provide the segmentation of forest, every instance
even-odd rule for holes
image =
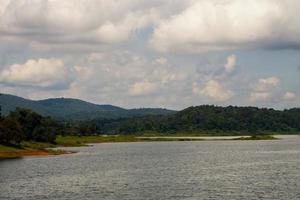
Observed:
[[[58,135],[92,135],[97,133],[95,125],[88,125],[77,123],[71,123],[72,125],[64,123],[60,121],[55,120],[50,117],[45,117],[34,112],[28,109],[18,108],[6,116],[0,116],[0,144],[13,145],[19,145],[23,141],[31,141],[40,142],[55,143],[56,137]]]
[[[235,135],[234,131],[239,132],[257,134],[265,132],[300,132],[300,108],[295,108],[283,110],[282,111],[278,110],[264,108],[250,107],[240,107],[232,106],[224,107],[209,105],[203,105],[201,106],[190,107],[171,115],[159,116],[149,116],[133,118],[110,120],[95,120],[90,122],[97,125],[98,130],[107,133],[129,134],[136,133],[154,132],[159,133],[196,132],[218,132],[216,133],[229,132]]]
[[[175,113],[167,115],[153,115],[138,117],[111,119],[103,119],[80,121],[62,121],[43,116],[28,109],[18,108],[7,115],[0,117],[0,143],[17,145],[22,141],[32,141],[54,143],[57,135],[75,135],[80,136],[110,134],[137,135],[142,135],[146,133],[161,134],[175,134],[180,133],[185,134],[192,133],[196,133],[200,135],[206,133],[212,133],[222,135],[225,133],[233,135],[240,134],[255,134],[260,135],[266,133],[300,133],[300,108],[294,108],[280,111],[272,109],[251,107],[239,107],[233,106],[223,107],[208,105],[191,107]]]

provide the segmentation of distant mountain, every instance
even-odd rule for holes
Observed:
[[[2,109],[2,114],[7,115],[10,111],[14,111],[17,107],[30,109],[42,115],[46,116],[50,116],[57,119],[64,120],[82,120],[105,119],[109,119],[122,118],[143,116],[152,115],[166,115],[171,114],[176,112],[174,111],[165,109],[157,108],[148,108],[130,109],[126,109],[119,107],[111,105],[99,105],[91,103],[77,99],[67,98],[55,98],[35,101],[12,95],[6,94],[0,94],[0,105]]]

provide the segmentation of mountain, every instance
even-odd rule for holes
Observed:
[[[111,105],[98,105],[77,99],[65,98],[59,98],[40,100],[37,101],[25,99],[14,95],[2,94],[0,97],[0,105],[2,109],[2,114],[7,115],[10,111],[14,111],[17,107],[28,108],[44,116],[50,116],[56,119],[70,121],[77,121],[88,122],[95,125],[100,132],[124,134],[147,132],[172,133],[181,132],[204,132],[208,131],[233,134],[234,131],[238,133],[243,132],[254,132],[258,131],[267,132],[300,132],[300,108],[294,108],[283,110],[277,110],[265,108],[228,106],[228,107],[205,105],[190,107],[180,111],[175,111],[157,108],[126,109]]]
[[[152,115],[166,115],[171,114],[176,112],[174,111],[165,109],[157,108],[148,108],[130,109],[126,109],[119,107],[111,105],[100,105],[91,103],[77,99],[67,98],[56,98],[41,100],[31,100],[16,96],[7,94],[0,94],[0,105],[2,109],[2,114],[7,115],[10,111],[14,111],[17,107],[30,109],[44,116],[50,116],[56,119],[65,120],[82,120],[105,119],[110,119],[123,118],[143,116]]]

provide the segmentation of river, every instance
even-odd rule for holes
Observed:
[[[70,148],[66,149],[79,151],[78,153],[66,155],[41,157],[28,157],[21,159],[17,159],[0,161],[0,200],[44,200],[48,199],[63,200],[79,200],[126,199],[135,200],[160,199],[164,200],[183,199],[263,199],[300,199],[300,136],[288,136],[280,140],[258,141],[211,141],[167,142],[116,143],[96,144],[90,147]]]

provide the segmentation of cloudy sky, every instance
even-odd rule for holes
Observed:
[[[112,104],[128,108],[139,107],[164,107],[174,109],[180,109],[193,105],[207,104],[224,105],[249,105],[263,107],[281,108],[300,107],[300,0],[120,0],[0,0],[0,92],[13,94],[32,99],[40,99],[52,97],[67,97],[78,98],[100,104]]]

